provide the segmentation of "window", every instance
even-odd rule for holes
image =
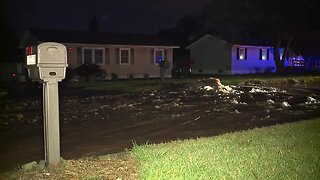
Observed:
[[[93,54],[91,49],[83,49],[83,64],[87,64],[92,63],[93,59]]]
[[[260,49],[260,60],[269,60],[269,54],[268,49]]]
[[[105,58],[105,49],[103,48],[83,48],[82,55],[83,53],[83,57],[82,62],[84,64],[94,63],[92,64],[104,64]]]
[[[246,48],[238,48],[238,59],[241,60],[245,60],[247,59],[246,55],[247,57],[246,52],[247,51]]]
[[[95,54],[94,52],[95,58],[95,63],[100,64],[102,64],[104,60],[104,54],[102,49],[95,49]]]
[[[154,64],[159,64],[159,62],[165,60],[164,57],[165,59],[164,54],[164,49],[155,49],[154,52]]]
[[[296,58],[291,58],[293,59],[289,59],[289,66],[296,67],[303,67],[304,65],[304,60],[300,60]]]
[[[120,64],[125,65],[131,64],[130,63],[130,48],[121,48],[119,52],[120,62]]]

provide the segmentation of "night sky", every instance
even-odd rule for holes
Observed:
[[[9,0],[7,10],[14,25],[25,27],[48,28],[56,29],[89,30],[90,19],[96,14],[99,20],[101,31],[116,32],[152,33],[156,33],[161,29],[171,28],[174,27],[178,19],[187,14],[194,15],[200,14],[201,11],[204,5],[208,0],[130,0],[29,0],[25,1],[17,0]]]

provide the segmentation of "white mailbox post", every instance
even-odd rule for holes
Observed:
[[[45,42],[47,43],[42,43],[36,46],[26,48],[27,63],[28,73],[30,77],[33,81],[37,81],[43,83],[43,106],[44,128],[45,161],[47,165],[57,165],[60,161],[60,143],[59,120],[59,111],[58,88],[58,82],[65,78],[67,63],[67,52],[66,47],[62,44],[51,42]]]

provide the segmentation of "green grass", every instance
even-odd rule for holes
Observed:
[[[152,91],[156,90],[159,86],[156,81],[151,79],[152,80],[124,80],[110,81],[90,82],[69,82],[66,84],[70,87],[74,87],[81,88],[86,90],[107,91],[113,92],[132,93],[148,91]]]
[[[149,92],[159,90],[159,79],[136,79],[134,80],[123,80],[109,81],[87,82],[66,82],[65,84],[70,87],[82,88],[86,90],[105,91],[121,93],[130,93]],[[320,75],[284,75],[270,74],[256,75],[240,75],[226,76],[228,75],[220,76],[210,76],[213,77],[219,78],[224,85],[243,85],[246,81],[251,80],[257,80],[261,81],[263,85],[271,84],[276,85],[281,85],[288,84],[287,80],[291,80],[289,83],[296,82],[301,84],[305,84],[320,85]],[[195,77],[176,79],[166,79],[165,82],[166,87],[183,85],[193,85],[199,83],[198,80],[204,79],[206,76],[199,76]]]
[[[7,96],[7,92],[3,90],[0,90],[0,98],[5,96],[6,94]]]
[[[262,128],[247,131],[225,134],[220,136],[187,140],[155,145],[137,145],[130,151],[116,155],[110,155],[95,157],[86,157],[76,160],[65,160],[58,167],[47,168],[43,169],[39,167],[30,171],[25,172],[21,170],[0,174],[0,179],[145,179],[149,180],[158,179],[170,180],[219,179],[308,179],[320,179],[320,118],[316,119]]]
[[[194,140],[178,141],[166,144],[135,146],[132,151],[134,155],[138,160],[141,179],[179,179],[183,180],[194,179],[320,179],[320,118],[315,120],[275,126],[228,134],[216,137],[205,138],[201,138]]]
[[[114,92],[129,93],[150,92],[154,91],[159,90],[159,79],[138,79],[136,80],[122,80],[110,81],[88,82],[67,82],[66,85],[70,87],[74,87],[81,88],[86,90],[107,91]],[[197,82],[195,78],[191,78],[189,79],[166,79],[165,82],[167,86],[169,86],[174,84],[178,85],[185,84],[191,84]]]

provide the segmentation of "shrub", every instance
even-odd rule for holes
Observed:
[[[111,79],[114,80],[118,80],[118,75],[115,73],[111,73]]]
[[[93,79],[97,80],[97,79],[105,74],[104,70],[101,69],[99,65],[93,64],[83,64],[75,69],[75,74],[79,76],[80,77],[84,77],[86,81],[93,80]]]
[[[267,67],[264,72],[264,73],[269,74],[271,74],[275,69],[275,67]]]
[[[149,74],[147,73],[144,74],[144,79],[148,79],[149,78]]]
[[[68,67],[66,69],[66,78],[64,78],[68,81],[75,77],[75,75],[76,75],[74,70]]]
[[[135,74],[131,73],[128,75],[128,79],[134,79],[134,75]]]

